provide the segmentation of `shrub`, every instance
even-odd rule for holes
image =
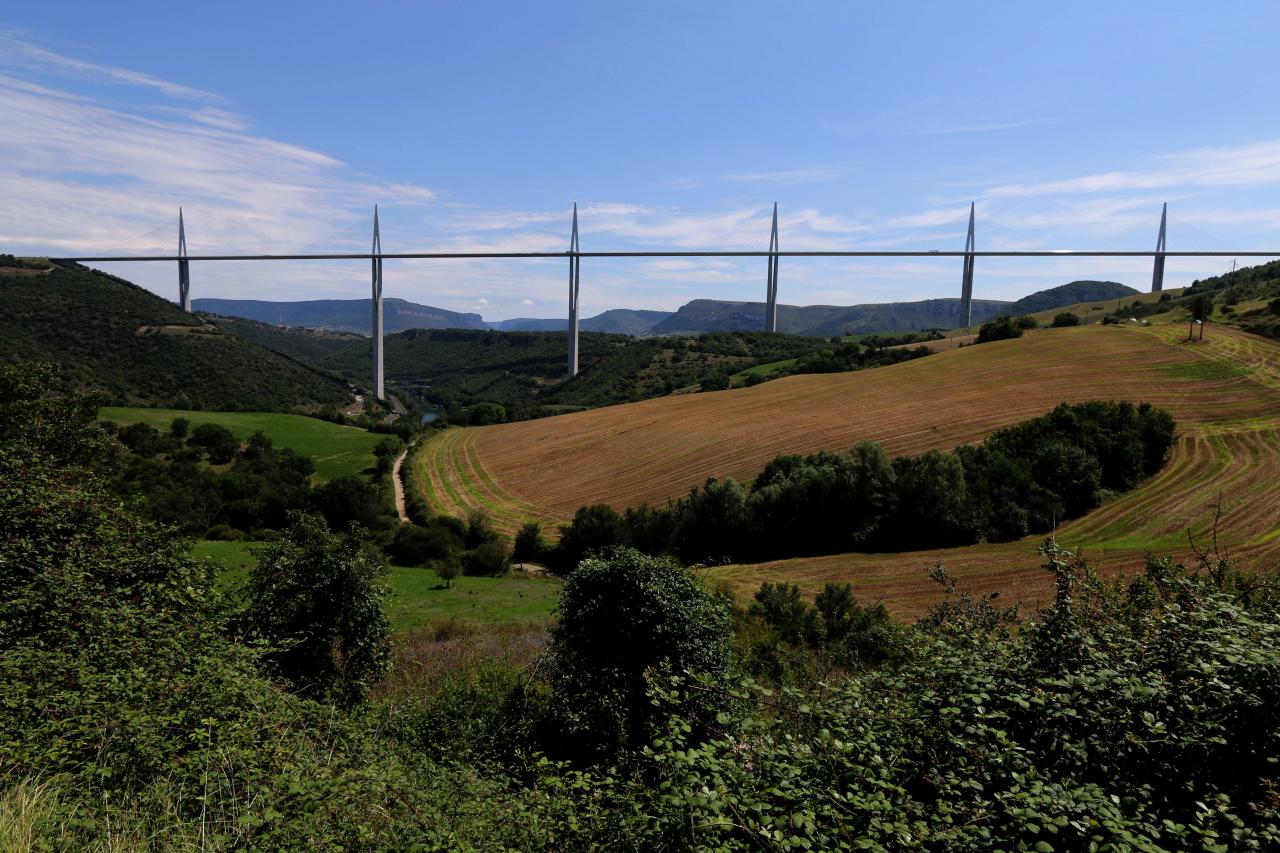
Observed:
[[[388,554],[396,564],[404,566],[423,566],[430,562],[447,558],[453,551],[461,548],[462,542],[446,527],[433,523],[424,526],[412,523],[398,525],[390,542],[386,547]]]
[[[213,464],[225,464],[231,461],[239,447],[239,443],[229,429],[218,424],[210,423],[203,423],[196,425],[192,430],[188,444],[204,449]]]
[[[541,525],[537,522],[531,522],[523,525],[515,536],[512,560],[519,563],[530,562],[540,562],[544,557],[547,547],[541,535]]]
[[[495,541],[499,538],[487,514],[481,510],[476,510],[471,513],[468,520],[464,541],[468,548],[475,548]]]
[[[564,729],[563,748],[587,756],[603,756],[620,749],[635,749],[649,742],[662,713],[647,699],[650,674],[660,669],[705,674],[716,679],[724,678],[729,659],[730,613],[725,602],[707,593],[692,573],[671,559],[650,557],[630,549],[617,549],[605,558],[585,559],[565,582],[551,639],[553,700],[556,715]],[[713,720],[716,702],[702,698],[688,700],[682,709],[702,727]]]
[[[699,390],[704,392],[726,390],[730,387],[730,381],[729,376],[723,373],[712,373],[702,378],[699,383]]]
[[[1052,326],[1056,328],[1061,327],[1079,326],[1080,322],[1079,316],[1071,312],[1063,312],[1055,315],[1052,322]]]
[[[279,540],[254,550],[259,561],[250,574],[245,621],[250,634],[271,644],[266,660],[299,693],[350,703],[363,699],[372,683],[386,671],[389,659],[389,628],[383,605],[386,595],[387,566],[356,532],[332,534],[317,515],[296,514]]]
[[[174,419],[171,423],[169,434],[173,438],[179,441],[184,441],[190,431],[191,423],[187,418],[180,417]]]
[[[561,537],[556,554],[556,569],[561,572],[572,572],[585,557],[598,554],[615,546],[627,544],[628,532],[622,517],[607,504],[596,504],[579,508],[570,524],[561,527]]]
[[[1015,323],[1016,328],[1027,330],[1038,328],[1038,322],[1035,317],[1028,315],[1027,315],[1016,318]]]
[[[341,531],[354,524],[367,528],[379,528],[389,521],[381,492],[376,485],[357,475],[343,475],[327,482],[313,492],[313,506],[322,514],[332,530]]]
[[[1002,315],[984,324],[980,327],[976,343],[983,343],[1001,340],[1018,338],[1022,336],[1023,330],[1006,315]]]
[[[501,541],[493,540],[480,545],[465,554],[463,565],[465,574],[469,576],[499,576],[506,573],[510,565],[510,555],[506,547]]]
[[[405,448],[403,442],[399,437],[391,436],[377,442],[373,451],[376,461],[376,468],[379,474],[384,475],[391,471],[395,460]]]

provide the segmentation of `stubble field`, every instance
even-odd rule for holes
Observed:
[[[458,514],[483,508],[508,532],[528,520],[563,522],[583,503],[606,502],[618,509],[643,502],[664,503],[713,476],[749,480],[776,454],[847,448],[861,439],[879,440],[890,454],[910,454],[977,441],[996,429],[1042,414],[1058,403],[1098,399],[1145,401],[1170,409],[1179,422],[1179,436],[1169,463],[1157,477],[1058,531],[1059,541],[1083,548],[1107,572],[1138,567],[1147,548],[1187,555],[1187,529],[1204,539],[1220,502],[1219,541],[1252,568],[1273,568],[1280,554],[1280,343],[1215,326],[1203,342],[1188,345],[1181,325],[1134,327],[1092,326],[1031,332],[1017,340],[967,347],[894,366],[846,374],[790,377],[747,389],[671,397],[529,422],[445,431],[416,460],[428,499],[438,510]],[[903,616],[918,613],[938,595],[923,570],[937,559],[981,589],[999,589],[1009,598],[1038,601],[1048,593],[1048,575],[1038,570],[1034,540],[905,554],[854,554],[715,568],[712,576],[743,593],[765,580],[792,579],[811,593],[828,580],[854,583],[862,600],[883,600]]]

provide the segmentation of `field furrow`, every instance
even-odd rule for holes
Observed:
[[[854,373],[788,377],[745,389],[668,397],[538,420],[447,432],[437,439],[424,480],[444,506],[489,510],[502,530],[513,530],[526,520],[565,521],[583,504],[605,502],[620,510],[639,503],[664,504],[714,476],[750,480],[774,455],[848,448],[861,439],[880,441],[891,455],[954,448],[1068,402],[1120,398],[1168,408],[1178,420],[1179,436],[1169,463],[1156,477],[1059,530],[1060,539],[1086,548],[1110,572],[1139,566],[1147,549],[1186,551],[1186,530],[1204,540],[1220,503],[1219,539],[1243,559],[1266,569],[1280,558],[1280,434],[1280,344],[1233,329],[1213,327],[1202,342],[1188,343],[1180,326],[1088,327],[1032,331],[1021,339],[950,350],[920,360]],[[1037,599],[1049,585],[1035,570],[1035,538],[1014,543],[895,555],[847,555],[715,569],[715,576],[742,588],[782,575],[813,587],[829,580],[851,581],[908,614],[937,594],[921,571],[936,558],[1009,594]]]

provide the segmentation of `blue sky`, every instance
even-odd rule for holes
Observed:
[[[173,250],[178,205],[185,207],[191,252],[364,251],[374,203],[381,204],[385,251],[484,248],[561,251],[567,245],[569,205],[579,202],[583,249],[767,248],[771,204],[779,202],[783,249],[960,249],[969,201],[977,201],[979,248],[1145,248],[1154,246],[1161,202],[1170,204],[1169,249],[1280,248],[1280,66],[1273,45],[1280,5],[1234,2],[1227,11],[1201,3],[351,3],[3,3],[0,22],[0,252],[59,254]],[[388,262],[385,294],[494,318],[563,315],[567,284],[562,262]],[[694,297],[764,299],[764,260],[586,260],[581,303],[586,317],[610,307],[673,308]],[[869,302],[959,295],[958,259],[783,260],[779,299],[790,304]],[[193,295],[279,299],[359,297],[368,293],[363,263],[196,264]],[[1148,288],[1150,260],[979,260],[975,295],[1005,299],[1076,278],[1109,278]],[[120,265],[113,270],[173,299],[177,273],[167,265]],[[1168,286],[1229,268],[1230,260],[1169,260]]]

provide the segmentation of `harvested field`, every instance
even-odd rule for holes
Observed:
[[[1184,547],[1186,526],[1203,532],[1222,493],[1222,540],[1258,567],[1273,565],[1280,554],[1280,505],[1273,484],[1280,481],[1280,344],[1216,325],[1202,343],[1185,344],[1180,325],[1145,327],[1082,327],[1031,331],[1020,339],[958,349],[888,367],[851,373],[791,377],[745,389],[663,398],[529,422],[446,432],[433,441],[434,454],[419,456],[421,481],[432,483],[429,498],[442,512],[484,507],[508,529],[519,519],[566,520],[582,504],[602,501],[619,509],[642,502],[664,503],[713,476],[750,480],[776,454],[846,448],[863,438],[882,442],[890,454],[916,453],[976,441],[996,429],[1042,414],[1060,402],[1108,399],[1147,401],[1170,410],[1178,420],[1180,436],[1171,462],[1157,478],[1059,531],[1060,541],[1101,553],[1103,567],[1116,571],[1140,564],[1143,549]],[[939,557],[959,574],[981,574],[983,586],[1036,601],[1048,591],[1048,578],[1036,566],[1035,540],[941,552],[837,556],[716,569],[713,574],[743,591],[771,577],[789,577],[812,589],[827,580],[855,581],[872,599],[882,598],[904,615],[920,611],[935,594],[921,569]]]

